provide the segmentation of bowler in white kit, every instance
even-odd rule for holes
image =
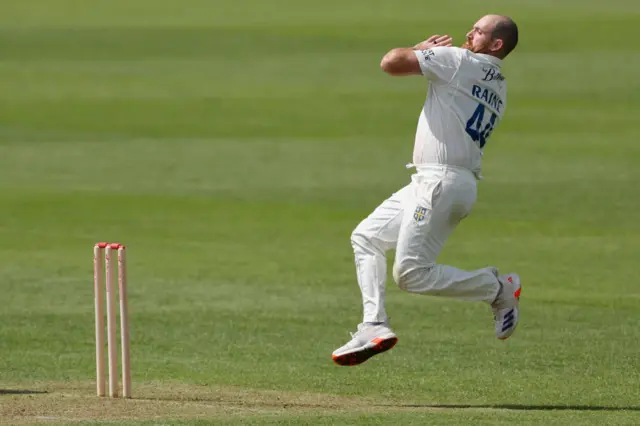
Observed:
[[[382,58],[381,69],[392,76],[425,76],[429,83],[426,100],[419,116],[411,167],[416,169],[410,183],[387,199],[356,227],[351,236],[351,243],[354,251],[357,277],[363,300],[363,319],[350,341],[333,352],[332,359],[339,365],[357,365],[376,355],[392,348],[399,340],[390,327],[385,307],[386,251],[396,248],[393,277],[399,288],[412,293],[488,303],[493,312],[496,338],[506,339],[512,335],[519,321],[520,277],[514,273],[500,275],[497,268],[492,266],[472,271],[467,271],[435,263],[446,241],[455,228],[471,211],[477,196],[477,180],[481,179],[482,151],[502,119],[507,107],[507,83],[501,68],[502,61],[518,44],[518,28],[511,18],[499,15],[486,15],[475,24],[461,47],[453,47],[450,36],[433,36],[413,47],[392,49]]]

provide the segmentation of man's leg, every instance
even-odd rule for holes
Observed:
[[[362,363],[375,354],[386,351],[395,345],[397,338],[389,327],[387,315],[385,309],[385,292],[387,269],[386,252],[395,247],[403,215],[403,206],[407,203],[406,198],[411,196],[411,186],[406,186],[386,200],[355,228],[351,236],[351,242],[354,252],[357,280],[362,294],[363,306],[363,321],[358,326],[358,331],[353,334],[353,339],[333,353],[333,360],[340,365],[354,365]]]
[[[498,269],[489,267],[472,271],[466,271],[449,266],[436,264],[437,259],[448,237],[460,221],[469,214],[476,200],[476,182],[472,175],[457,171],[437,172],[430,176],[418,175],[414,176],[415,189],[414,196],[406,198],[406,204],[399,234],[393,271],[394,278],[400,289],[419,294],[448,297],[471,301],[483,301],[491,304],[496,315],[496,334],[501,339],[509,337],[515,328],[518,318],[517,297],[519,297],[520,285],[517,275],[498,277]]]
[[[411,191],[410,186],[406,186],[386,200],[356,227],[351,236],[351,242],[354,252],[357,280],[363,297],[363,323],[383,323],[388,321],[385,309],[385,291],[387,272],[387,265],[386,252],[395,247],[398,239],[398,235],[403,215],[403,207],[406,203]]]

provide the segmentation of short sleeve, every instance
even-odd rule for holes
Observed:
[[[453,78],[461,63],[461,54],[458,48],[446,47],[440,46],[425,50],[416,50],[414,52],[418,60],[423,74],[430,80],[445,83],[449,83]]]

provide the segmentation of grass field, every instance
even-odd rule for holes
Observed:
[[[245,424],[401,425],[434,424],[640,425],[640,289],[637,278],[640,231],[638,113],[640,105],[640,50],[635,43],[640,6],[636,0],[515,0],[436,2],[419,1],[191,0],[14,0],[3,2],[0,29],[0,423]],[[400,341],[393,350],[354,369],[333,365],[330,352],[347,341],[362,315],[349,237],[355,225],[392,192],[406,184],[416,122],[426,87],[421,78],[392,78],[379,71],[380,57],[391,47],[412,45],[434,33],[451,34],[458,45],[474,20],[489,12],[512,14],[520,26],[521,44],[503,67],[509,82],[509,110],[485,149],[484,176],[475,210],[450,239],[440,262],[470,269],[493,265],[523,276],[522,321],[515,336],[505,343],[495,340],[488,306],[406,294],[388,282],[388,310]],[[112,401],[95,397],[95,365],[91,258],[94,241],[120,241],[128,245],[134,399]]]

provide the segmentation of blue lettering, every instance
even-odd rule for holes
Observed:
[[[473,85],[472,88],[472,96],[477,98],[477,99],[485,101],[486,103],[497,111],[499,114],[503,105],[503,102],[496,93],[488,89]]]
[[[479,102],[477,107],[473,114],[467,122],[465,130],[472,140],[478,143],[480,149],[482,149],[485,145],[496,125],[497,116],[494,112],[486,123],[484,119],[485,113],[485,106]]]

